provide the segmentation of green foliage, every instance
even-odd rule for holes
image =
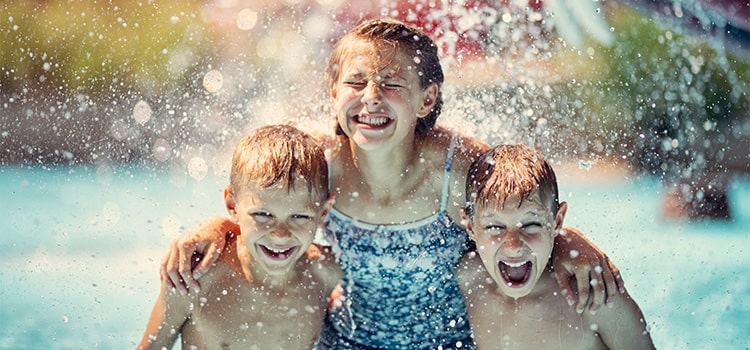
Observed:
[[[96,95],[109,92],[134,89],[155,93],[183,84],[198,64],[206,63],[212,52],[212,31],[200,18],[201,3],[194,0],[174,2],[138,1],[53,0],[49,1],[6,1],[1,4],[3,16],[0,20],[0,89],[5,92],[14,91],[20,88],[32,88],[44,91],[56,90]]]
[[[622,9],[612,20],[612,25],[617,29],[617,44],[608,52],[611,69],[607,85],[619,99],[616,103],[630,107],[637,121],[648,124],[655,118],[668,123],[676,119],[687,118],[695,120],[714,122],[733,117],[748,101],[750,61],[736,58],[725,52],[720,42],[707,38],[705,34],[685,33],[634,12]]]
[[[633,150],[630,155],[642,170],[666,179],[694,178],[708,172],[725,170],[724,152],[732,149],[735,143],[732,129],[739,120],[743,120],[750,104],[748,95],[750,67],[747,58],[734,57],[723,48],[724,42],[699,31],[682,30],[630,10],[622,9],[612,19],[612,25],[617,29],[617,43],[608,53],[611,70],[603,85],[609,92],[607,98],[618,110],[626,111],[621,124],[629,131],[629,139],[624,141]]]

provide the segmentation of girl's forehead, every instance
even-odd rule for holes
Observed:
[[[365,71],[369,74],[389,75],[398,74],[404,74],[409,71],[415,70],[416,64],[408,59],[407,55],[394,47],[387,50],[379,50],[371,46],[356,45],[342,55],[340,63],[345,72],[356,71],[360,72]]]

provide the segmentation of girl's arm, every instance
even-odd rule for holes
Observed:
[[[624,293],[624,283],[618,269],[608,258],[605,253],[600,250],[579,231],[575,229],[567,227],[556,237],[552,257],[554,276],[562,290],[563,294],[570,305],[576,304],[576,311],[581,314],[588,305],[590,311],[595,312],[603,304],[611,306],[618,291]],[[575,279],[576,287],[573,286],[572,279]]]

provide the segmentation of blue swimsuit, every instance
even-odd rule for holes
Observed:
[[[473,349],[466,308],[459,288],[454,276],[454,268],[465,250],[468,238],[464,229],[452,222],[446,211],[449,181],[454,142],[451,143],[445,167],[440,212],[415,222],[392,225],[370,224],[357,221],[332,208],[325,222],[325,240],[333,244],[333,250],[346,275],[342,282],[342,293],[329,310],[318,347],[326,349]]]

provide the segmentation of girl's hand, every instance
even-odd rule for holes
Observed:
[[[165,282],[169,288],[175,289],[184,295],[190,290],[199,291],[200,287],[198,279],[210,269],[219,257],[226,244],[226,233],[231,232],[239,233],[238,226],[225,217],[217,216],[206,220],[191,228],[182,236],[171,242],[169,251],[162,260],[160,271],[161,280]]]
[[[576,312],[581,314],[587,307],[592,314],[602,305],[612,306],[617,291],[625,293],[624,283],[618,269],[603,252],[586,239],[580,231],[570,228],[564,228],[556,238],[552,261],[554,276],[562,290],[563,294],[570,306],[576,303]],[[576,290],[573,286],[572,278],[576,283]]]

